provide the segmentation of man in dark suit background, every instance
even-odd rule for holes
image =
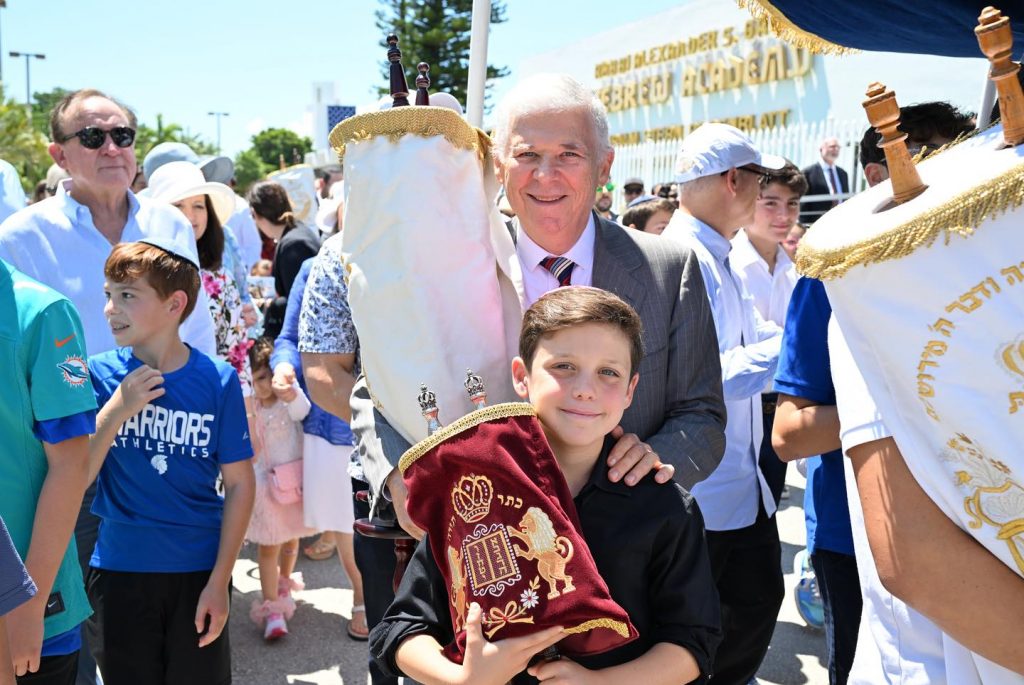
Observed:
[[[836,165],[840,152],[840,143],[836,137],[825,138],[820,147],[820,160],[816,163],[801,170],[808,182],[808,195],[846,194],[850,190],[847,172]],[[839,201],[826,201],[806,202],[801,205],[800,222],[806,224],[813,223],[823,214],[836,205]]]

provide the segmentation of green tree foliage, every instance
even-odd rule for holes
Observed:
[[[252,148],[263,163],[274,169],[279,168],[279,160],[283,157],[286,165],[302,163],[305,154],[312,151],[313,145],[309,137],[300,136],[290,129],[274,128],[268,128],[252,137]]]
[[[47,151],[48,138],[39,133],[29,120],[28,111],[23,103],[15,101],[6,97],[0,84],[0,156],[15,167],[18,172],[24,189],[30,193],[38,181],[44,179],[48,168],[52,161]]]
[[[239,194],[245,195],[252,184],[262,179],[273,170],[277,168],[276,164],[272,166],[264,162],[255,148],[250,148],[239,153],[234,159],[235,169],[236,189]]]
[[[139,124],[136,136],[136,156],[141,161],[155,145],[164,142],[178,142],[186,144],[198,155],[216,154],[216,146],[204,140],[201,136],[187,132],[178,123],[164,123],[163,115],[156,114],[156,127],[151,127],[143,123]]]
[[[64,97],[72,91],[62,88],[56,88],[50,91],[34,93],[32,106],[33,114],[33,127],[48,140],[50,139],[49,121],[51,112],[58,102]]]
[[[384,8],[376,11],[376,26],[381,33],[383,85],[378,89],[381,94],[389,94],[389,64],[386,58],[386,37],[390,33],[397,35],[411,92],[415,91],[416,66],[420,61],[430,64],[431,92],[449,92],[465,106],[467,89],[473,0],[380,0]],[[491,24],[506,22],[506,5],[499,0],[494,0],[491,10]],[[487,65],[487,81],[509,75],[507,67]]]

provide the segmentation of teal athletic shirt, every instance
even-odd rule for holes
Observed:
[[[48,471],[48,463],[40,439],[52,444],[94,432],[96,402],[88,374],[83,332],[78,314],[69,300],[0,260],[0,434],[4,440],[0,452],[0,511],[19,553],[24,557],[28,552],[38,497]],[[76,628],[91,612],[85,592],[73,537],[68,544],[47,603],[44,637],[48,640]]]

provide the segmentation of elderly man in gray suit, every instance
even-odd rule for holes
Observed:
[[[627,229],[596,216],[592,210],[593,189],[606,182],[614,158],[604,108],[588,89],[566,75],[539,75],[520,82],[500,103],[495,114],[494,158],[497,175],[517,216],[511,226],[524,278],[526,307],[549,290],[564,285],[591,285],[612,291],[636,308],[643,322],[645,351],[635,400],[623,417],[617,443],[609,455],[609,478],[631,484],[656,467],[659,482],[673,476],[687,489],[708,477],[723,456],[725,419],[720,364],[713,321],[699,266],[691,251],[673,242]],[[395,464],[409,446],[373,408],[363,384],[358,384],[352,399],[352,425],[378,514],[390,501],[401,526],[418,537],[422,534],[408,518],[404,508],[405,489]]]
[[[510,226],[523,273],[527,306],[547,291],[563,285],[591,285],[612,291],[636,308],[643,322],[645,355],[639,369],[640,380],[633,402],[616,431],[619,440],[609,455],[609,479],[634,484],[653,469],[659,483],[674,477],[687,489],[708,477],[724,455],[725,414],[715,329],[698,262],[690,250],[656,236],[633,231],[597,217],[592,210],[594,189],[607,182],[613,158],[604,108],[589,90],[568,76],[544,75],[524,80],[507,95],[497,109],[494,152],[497,175],[517,216]],[[339,355],[303,352],[303,363],[313,400],[347,418],[349,407],[362,465],[374,499],[374,513],[381,518],[393,517],[416,538],[423,534],[405,514],[405,486],[395,465],[409,445],[373,407],[364,380],[357,382],[348,402],[354,380],[351,373],[355,349],[347,346]],[[364,575],[368,624],[378,623],[387,605],[379,594],[390,596],[390,574],[383,567],[395,559],[388,546],[356,535],[356,557]],[[340,267],[333,266],[338,287],[344,287]],[[350,318],[347,307],[326,301]],[[375,579],[389,586],[378,594]],[[375,685],[389,681],[374,674]],[[315,287],[316,265],[309,286]]]

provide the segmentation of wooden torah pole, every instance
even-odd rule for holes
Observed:
[[[417,88],[415,103],[416,106],[430,106],[428,87],[432,84],[429,77],[429,64],[425,62],[420,62],[417,66],[418,75],[415,80]]]
[[[916,197],[926,189],[912,160],[906,145],[907,134],[898,130],[900,119],[900,113],[894,92],[888,89],[882,84],[876,82],[869,86],[866,93],[868,99],[862,103],[870,123],[878,132],[882,138],[878,144],[884,151],[893,191],[893,201],[897,204],[902,204]]]
[[[398,39],[396,35],[392,34],[387,37],[388,50],[387,55],[390,66],[390,89],[393,100],[393,107],[406,106],[410,104],[408,100],[409,88],[401,61],[402,54],[398,46]]]
[[[1021,66],[1011,60],[1013,37],[1009,18],[1002,15],[999,10],[989,6],[984,9],[979,17],[979,25],[974,29],[982,51],[991,63],[990,78],[995,84],[998,92],[998,99],[1005,143],[1010,147],[1024,142],[1024,93],[1017,76]]]

